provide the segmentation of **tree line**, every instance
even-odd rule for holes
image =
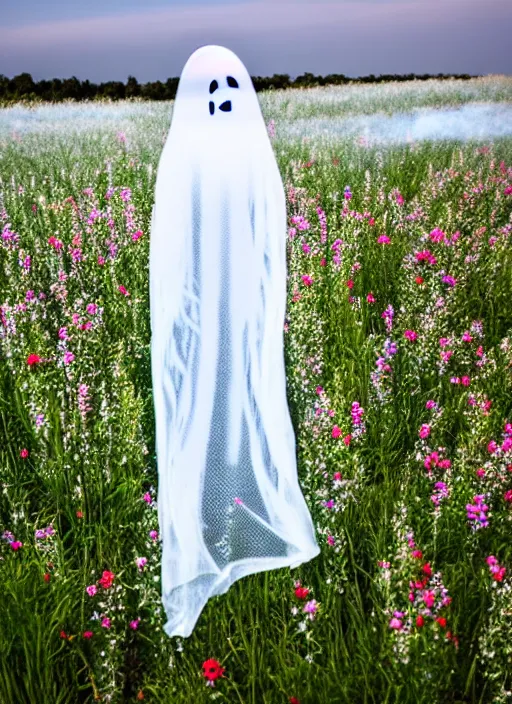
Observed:
[[[139,83],[135,77],[129,76],[126,83],[118,81],[110,81],[98,84],[92,83],[88,80],[81,81],[74,76],[70,78],[34,81],[30,73],[22,73],[10,79],[0,73],[0,102],[7,103],[23,100],[33,102],[58,102],[66,100],[119,100],[135,98],[146,100],[170,100],[175,98],[179,81],[179,77],[169,78],[164,82],[158,81]],[[250,77],[257,92],[272,89],[303,88],[318,86],[373,83],[400,81],[439,79],[443,80],[450,79],[466,80],[477,77],[466,74],[456,74],[418,75],[414,74],[396,75],[387,74],[376,76],[372,74],[363,77],[351,78],[341,74],[331,74],[324,76],[316,76],[311,73],[305,73],[292,80],[288,74],[275,74],[271,77]]]

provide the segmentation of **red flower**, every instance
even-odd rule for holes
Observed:
[[[349,289],[352,289],[354,285],[354,281],[350,279],[350,280],[347,281],[346,284]]]
[[[83,634],[83,638],[88,639],[89,639],[93,636],[93,632],[91,631],[85,631]]]
[[[67,639],[68,637],[64,630],[61,630],[60,634],[60,638],[63,639]]]
[[[416,618],[416,625],[419,629],[420,628],[424,626],[424,617],[420,615]]]
[[[424,280],[421,276],[417,276],[415,279],[415,282],[419,285],[421,285],[424,281]]]
[[[111,572],[107,570],[105,572],[104,570],[102,577],[98,582],[104,589],[107,589],[111,587],[114,580],[115,575]]]
[[[432,571],[431,567],[429,563],[425,563],[425,564],[423,567],[423,573],[429,577],[432,575]]]
[[[447,624],[447,622],[446,618],[442,617],[438,617],[434,620],[443,628],[445,628]]]
[[[45,573],[43,579],[44,577],[44,580],[47,584],[50,581],[51,577],[52,576],[48,573]]]
[[[289,698],[289,704],[300,704],[299,700],[295,697],[293,697],[293,696]]]
[[[224,669],[217,660],[213,659],[208,659],[203,663],[202,667],[203,671],[203,675],[209,682],[213,682],[217,679],[223,675]]]
[[[304,599],[307,597],[309,593],[309,589],[304,587],[297,587],[294,592],[296,597],[300,599]]]
[[[83,518],[83,512],[79,510],[77,511],[76,512],[76,517],[80,519]]]
[[[20,451],[20,457],[24,459],[28,457],[29,453],[28,449],[25,448]]]
[[[31,366],[38,363],[42,361],[40,357],[36,354],[30,354],[27,359],[27,363],[30,367]]]

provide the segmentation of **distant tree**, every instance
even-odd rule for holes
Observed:
[[[42,80],[36,83],[28,73],[22,73],[10,79],[0,73],[0,101],[11,102],[22,99],[51,101],[56,102],[66,99],[79,100],[100,99],[106,97],[116,101],[125,98],[141,97],[145,100],[170,100],[175,98],[179,84],[179,77],[169,77],[165,83],[157,81],[140,85],[135,77],[129,75],[126,85],[118,81],[109,81],[99,85],[91,83],[87,80],[81,83],[77,78]],[[376,77],[373,73],[366,76],[350,78],[342,74],[329,74],[325,76],[319,76],[306,72],[292,81],[288,74],[275,74],[271,77],[250,76],[256,92],[275,89],[280,90],[293,87],[306,88],[314,86],[359,84],[429,80],[429,79],[446,80],[450,79],[465,80],[477,77],[468,74],[438,75],[392,74],[381,74]]]
[[[63,80],[60,91],[61,100],[70,99],[80,100],[82,96],[81,84],[79,80],[74,76],[72,78]]]
[[[168,100],[174,99],[176,95],[179,83],[179,77],[175,77],[171,78],[168,78],[165,84],[164,95],[165,99]]]
[[[36,86],[30,73],[21,73],[13,78],[10,82],[9,87],[9,92],[15,97],[22,98],[35,91]]]
[[[132,76],[129,76],[127,82],[125,94],[127,98],[132,98],[140,96],[141,88],[136,78]]]
[[[82,83],[81,88],[82,98],[86,100],[90,100],[95,98],[97,94],[98,90],[98,86],[89,82],[89,80],[86,80]]]
[[[143,98],[151,100],[161,100],[165,99],[165,89],[164,85],[160,80],[155,82],[149,82],[141,86],[141,94]]]
[[[121,82],[110,81],[105,83],[100,84],[98,92],[104,97],[113,100],[119,100],[125,98],[125,85]]]
[[[9,87],[9,79],[5,76],[2,74],[0,74],[0,99],[6,99],[8,95]]]

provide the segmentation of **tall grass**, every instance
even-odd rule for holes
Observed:
[[[353,702],[506,702],[512,689],[512,550],[510,540],[512,512],[512,254],[512,142],[419,142],[385,147],[344,136],[314,138],[286,132],[295,119],[340,118],[354,112],[399,111],[480,100],[510,100],[510,78],[446,87],[447,83],[284,92],[260,96],[266,120],[274,119],[274,146],[286,187],[288,207],[288,298],[285,340],[289,403],[296,432],[300,480],[323,552],[314,560],[292,571],[283,569],[243,578],[224,595],[210,599],[190,639],[169,639],[162,630],[153,409],[151,391],[148,281],[149,225],[156,167],[170,118],[169,105],[74,106],[8,109],[0,113],[0,508],[0,701],[4,704],[108,701],[280,703]],[[226,671],[207,688],[200,666],[209,658],[217,659]]]

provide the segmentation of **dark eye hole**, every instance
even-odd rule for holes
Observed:
[[[214,113],[215,108],[214,103],[215,102],[211,101],[209,103],[209,109],[210,115],[213,115]]]
[[[215,90],[219,89],[218,88],[218,82],[215,80],[213,80],[210,84],[209,91],[211,95]]]
[[[227,76],[227,82],[228,86],[233,88],[237,88],[239,87],[238,83],[235,78],[231,76]]]
[[[231,111],[231,101],[227,100],[229,101],[226,101],[219,106],[219,109],[222,111],[227,112]]]

